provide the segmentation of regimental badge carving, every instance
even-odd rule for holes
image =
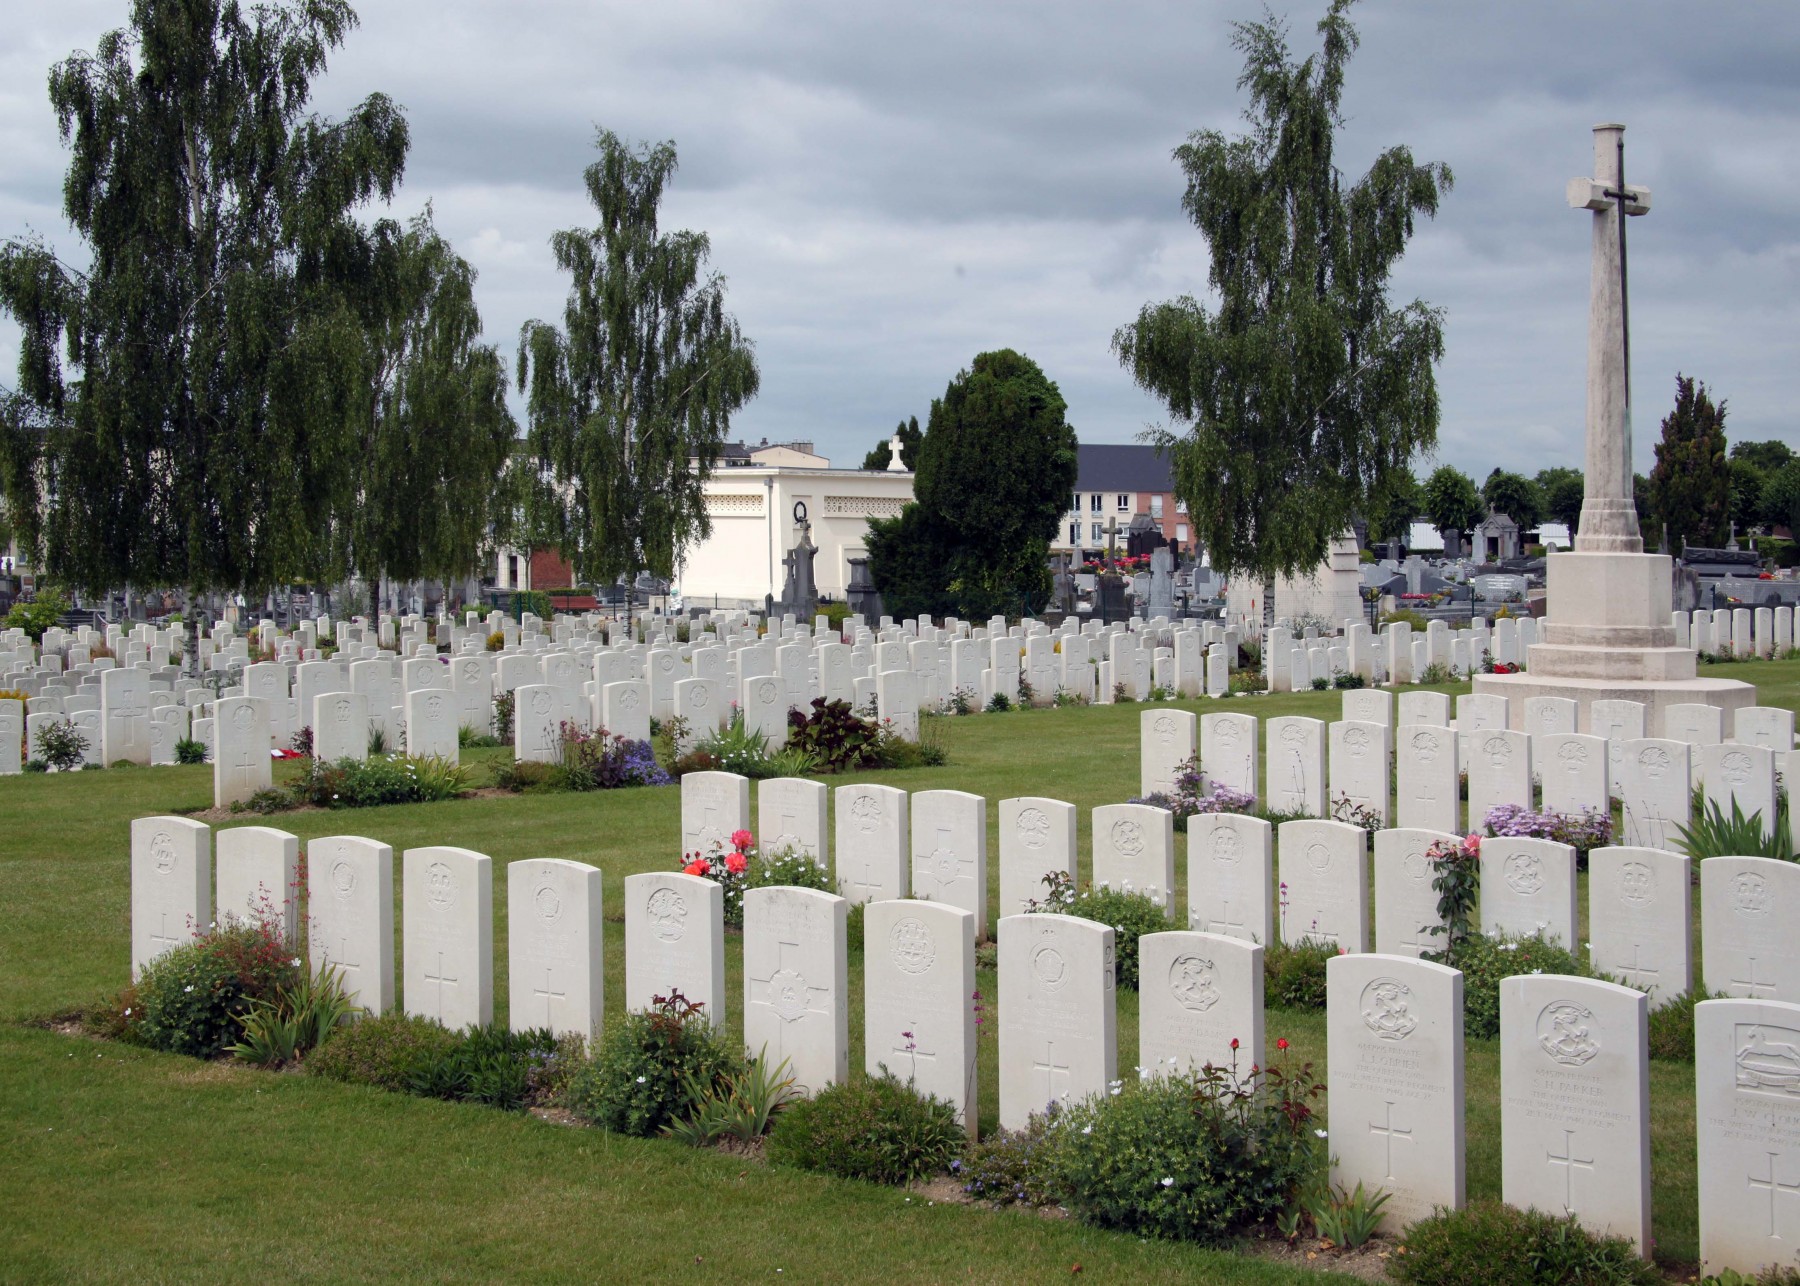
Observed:
[[[620,704],[622,708],[629,711],[638,709],[640,703],[640,697],[638,691],[634,688],[626,688],[620,695]]]
[[[1431,732],[1421,731],[1415,733],[1410,740],[1410,744],[1416,756],[1421,760],[1428,763],[1436,761],[1441,749],[1439,735]]]
[[[1772,908],[1772,896],[1765,876],[1752,872],[1743,872],[1733,878],[1732,883],[1733,906],[1736,913],[1746,918],[1757,918],[1767,915]]]
[[[232,713],[232,720],[239,733],[248,733],[254,723],[255,715],[251,707],[239,705]]]
[[[934,849],[928,859],[927,865],[935,874],[940,884],[949,884],[959,877],[959,860],[954,850],[946,846],[941,846]]]
[[[176,865],[176,852],[172,835],[166,831],[159,831],[153,834],[150,845],[150,854],[154,870],[159,875],[169,875]]]
[[[1407,853],[1402,860],[1403,870],[1408,877],[1415,881],[1422,881],[1430,875],[1430,861],[1423,850],[1415,850]]]
[[[1752,770],[1752,760],[1750,755],[1741,751],[1732,751],[1723,755],[1720,761],[1720,769],[1727,782],[1735,788],[1742,787],[1748,783]]]
[[[1353,757],[1361,758],[1368,752],[1371,740],[1369,733],[1363,728],[1352,728],[1343,732],[1342,743],[1346,751]]]
[[[709,691],[706,685],[702,683],[696,685],[688,691],[688,703],[691,708],[697,710],[705,709],[710,701]]]
[[[1306,728],[1298,724],[1290,723],[1283,726],[1281,736],[1282,742],[1292,748],[1298,750],[1304,747],[1308,740],[1308,734]]]
[[[1545,886],[1542,857],[1536,853],[1519,852],[1506,856],[1502,868],[1502,876],[1507,885],[1515,892],[1523,896],[1535,895]]]
[[[773,679],[765,679],[758,685],[758,700],[764,704],[769,705],[775,704],[779,696],[779,687]]]
[[[1306,848],[1306,858],[1309,865],[1314,871],[1322,874],[1330,867],[1332,858],[1331,850],[1327,844],[1316,842]]]
[[[1579,743],[1570,741],[1563,744],[1558,750],[1558,757],[1567,772],[1571,774],[1579,773],[1585,768],[1589,757],[1587,748]]]
[[[1142,826],[1134,821],[1126,819],[1114,823],[1110,832],[1111,841],[1115,850],[1122,855],[1128,857],[1138,856],[1145,848]]]
[[[769,1006],[783,1023],[796,1023],[806,1016],[806,996],[811,989],[806,984],[806,976],[797,969],[777,969],[769,981]]]
[[[340,725],[348,725],[351,714],[351,704],[347,701],[334,702],[334,721]]]
[[[466,685],[478,685],[481,679],[481,668],[478,662],[471,661],[463,663],[462,672],[462,678]]]
[[[872,833],[881,826],[884,815],[882,803],[877,796],[870,794],[860,794],[853,798],[850,809],[851,820],[858,831],[865,834]]]
[[[426,698],[425,705],[425,712],[428,720],[435,721],[441,719],[445,708],[445,697],[434,695]]]
[[[1497,769],[1504,768],[1510,761],[1514,749],[1505,736],[1491,736],[1483,742],[1482,751],[1492,766]]]
[[[651,893],[646,902],[645,909],[646,920],[653,934],[662,941],[671,942],[679,940],[684,936],[687,914],[685,899],[673,889],[661,888]]]
[[[1066,961],[1060,952],[1050,945],[1042,945],[1032,954],[1031,965],[1033,973],[1044,986],[1053,991],[1061,988],[1068,980],[1069,974]]]
[[[533,713],[540,716],[549,714],[552,708],[553,701],[551,695],[547,692],[540,690],[532,694],[531,705]]]
[[[441,861],[432,863],[427,869],[427,899],[435,908],[444,909],[451,905],[455,898],[455,881],[450,865]]]
[[[1215,984],[1215,967],[1212,961],[1188,952],[1179,956],[1171,963],[1169,978],[1170,991],[1174,999],[1185,1009],[1196,1012],[1204,1012],[1212,1008],[1220,998],[1220,993]]]
[[[907,917],[896,922],[889,934],[889,953],[893,964],[905,974],[918,975],[930,970],[935,961],[935,944],[928,928],[922,921],[914,917]]]
[[[357,882],[355,868],[349,860],[340,859],[332,866],[330,878],[333,892],[340,901],[346,901],[353,895]]]
[[[1177,733],[1176,721],[1170,716],[1165,714],[1158,717],[1153,723],[1153,731],[1160,742],[1166,746],[1172,744],[1175,740]]]
[[[1234,864],[1239,861],[1241,854],[1241,838],[1234,827],[1227,825],[1216,827],[1213,831],[1211,843],[1211,857],[1216,862]]]
[[[1241,738],[1242,730],[1235,720],[1227,718],[1216,721],[1212,728],[1212,734],[1214,738],[1228,745],[1235,746]]]
[[[1734,1031],[1737,1088],[1791,1099],[1800,1099],[1800,1031],[1767,1024],[1736,1024]]]
[[[1367,984],[1362,993],[1359,1006],[1366,1027],[1380,1039],[1391,1041],[1402,1041],[1414,1031],[1419,1020],[1410,1013],[1410,988],[1396,979],[1378,977]]]
[[[1624,901],[1636,905],[1646,904],[1654,900],[1656,892],[1656,880],[1654,871],[1648,863],[1640,861],[1628,861],[1622,865],[1620,877],[1621,896]]]
[[[1599,1025],[1591,1010],[1572,1001],[1556,1001],[1546,1006],[1541,1012],[1536,1025],[1537,1042],[1544,1053],[1559,1064],[1571,1067],[1583,1067],[1600,1052]]]
[[[1044,810],[1034,807],[1029,807],[1021,810],[1016,819],[1016,833],[1020,844],[1029,849],[1035,850],[1040,849],[1046,844],[1050,826],[1050,819]]]
[[[547,925],[555,923],[562,915],[563,905],[560,893],[552,884],[544,883],[539,886],[533,896],[533,908],[540,921]]]

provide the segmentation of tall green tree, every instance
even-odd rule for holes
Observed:
[[[1523,530],[1536,527],[1542,519],[1543,499],[1534,482],[1521,475],[1495,468],[1483,484],[1482,497],[1490,512],[1506,514]]]
[[[183,586],[190,594],[188,664],[196,663],[199,596],[216,590],[256,590],[325,568],[335,463],[357,440],[357,334],[344,289],[368,269],[367,239],[351,212],[368,199],[393,195],[409,144],[405,121],[387,97],[373,94],[339,122],[306,114],[311,86],[356,20],[344,0],[277,0],[248,9],[227,0],[134,1],[128,27],[105,34],[92,55],[76,53],[50,71],[49,96],[72,155],[64,186],[64,213],[90,255],[85,269],[63,262],[40,239],[13,239],[0,250],[0,303],[23,328],[18,392],[3,436],[8,505],[42,569],[58,579],[95,592],[123,584]]]
[[[1452,535],[1460,542],[1487,515],[1487,507],[1471,478],[1449,464],[1436,469],[1426,481],[1423,492],[1424,514],[1428,522],[1445,537],[1447,552]]]
[[[1684,543],[1716,547],[1726,540],[1729,528],[1730,478],[1724,428],[1726,402],[1714,403],[1702,382],[1677,374],[1675,406],[1662,423],[1662,435],[1655,449],[1655,463],[1649,478],[1649,502],[1653,526],[1666,529],[1673,550],[1679,551]]]
[[[549,486],[538,486],[536,525],[548,531],[581,580],[607,582],[645,570],[670,578],[680,549],[710,533],[702,486],[728,436],[730,418],[758,392],[759,376],[751,345],[724,306],[725,279],[704,269],[711,250],[706,234],[690,231],[658,232],[658,214],[663,191],[678,165],[673,142],[630,148],[609,130],[598,131],[599,158],[584,171],[588,194],[601,219],[597,228],[559,231],[550,239],[557,265],[574,277],[561,328],[535,319],[521,327],[517,380],[527,395],[530,452]]]
[[[1410,542],[1412,522],[1424,511],[1423,490],[1409,467],[1391,472],[1378,485],[1368,500],[1364,515],[1368,519],[1370,540],[1375,542],[1391,540]]]
[[[1333,156],[1346,65],[1359,39],[1346,16],[1352,0],[1334,0],[1318,26],[1323,52],[1296,64],[1290,57],[1285,27],[1275,20],[1234,24],[1234,43],[1245,59],[1238,87],[1249,92],[1248,133],[1230,140],[1214,130],[1197,131],[1174,154],[1188,181],[1182,206],[1209,241],[1216,310],[1187,297],[1146,307],[1114,336],[1114,350],[1139,385],[1162,400],[1176,426],[1149,435],[1169,450],[1178,494],[1188,504],[1197,538],[1218,570],[1261,578],[1265,626],[1273,623],[1275,576],[1313,570],[1383,479],[1435,444],[1440,409],[1433,369],[1443,350],[1441,312],[1418,301],[1394,309],[1387,299],[1388,281],[1414,230],[1415,216],[1434,215],[1453,178],[1442,164],[1416,164],[1406,147],[1390,147],[1355,183],[1345,186]]]
[[[934,400],[915,462],[914,500],[897,519],[870,522],[870,574],[890,611],[900,615],[954,613],[973,618],[1020,611],[1022,605],[1044,601],[1051,586],[1047,551],[1076,480],[1077,440],[1059,390],[1034,361],[1012,349],[981,353],[950,381],[942,398]]]
[[[1767,522],[1785,522],[1785,518],[1772,517],[1764,512],[1762,501],[1764,489],[1773,475],[1794,458],[1792,450],[1780,440],[1740,441],[1731,444],[1728,459],[1730,474],[1730,517],[1742,531]]]
[[[1585,481],[1581,471],[1565,466],[1555,466],[1538,471],[1535,479],[1543,504],[1544,516],[1567,526],[1572,537],[1577,533],[1580,512],[1585,496]]]
[[[372,230],[372,270],[361,296],[367,393],[360,449],[342,460],[339,527],[341,567],[364,578],[374,615],[381,579],[452,581],[477,570],[491,527],[505,522],[500,481],[515,440],[516,426],[505,400],[508,385],[505,364],[496,346],[481,343],[481,319],[474,300],[475,271],[436,230],[428,211],[404,225],[385,219]]]
[[[1786,526],[1791,535],[1800,536],[1800,458],[1794,458],[1776,469],[1768,476],[1760,501],[1762,519],[1772,525]]]
[[[902,468],[913,471],[917,466],[918,448],[923,435],[915,415],[898,424],[894,436],[900,439]],[[886,471],[892,461],[892,438],[882,441],[865,456],[861,468],[866,470]]]

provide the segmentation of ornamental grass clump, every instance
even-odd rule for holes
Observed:
[[[1315,1176],[1320,1156],[1314,1145],[1313,1104],[1324,1091],[1308,1064],[1290,1069],[1278,1059],[1269,1066],[1240,1073],[1236,1066],[1147,1078],[1129,1086],[1115,1082],[1108,1092],[1072,1105],[1057,1124],[1055,1188],[1072,1214],[1083,1222],[1149,1237],[1217,1244],[1248,1227],[1271,1220],[1294,1203]],[[1285,1055],[1286,1040],[1276,1043]]]

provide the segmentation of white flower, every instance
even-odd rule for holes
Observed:
[[[194,986],[190,984],[185,987],[184,990],[185,993],[190,993],[194,991]]]
[[[1316,1137],[1323,1139],[1328,1137],[1328,1130],[1321,1128],[1314,1130]]]
[[[1091,1135],[1092,1131],[1092,1125],[1083,1126],[1082,1133],[1085,1135]]]
[[[1545,972],[1541,969],[1534,969],[1530,972],[1536,973],[1540,973]]]
[[[295,967],[299,967],[303,961],[298,957],[296,957],[291,960],[291,965]]]
[[[1165,1188],[1172,1187],[1174,1180],[1172,1176],[1165,1176],[1161,1181],[1161,1185]]]
[[[645,1084],[647,1080],[646,1076],[640,1075],[636,1078],[636,1083],[641,1084]]]
[[[124,1016],[128,1017],[132,1014],[132,1009],[128,1006],[124,1011]]]

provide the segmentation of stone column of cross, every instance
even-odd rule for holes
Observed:
[[[1623,124],[1605,123],[1593,127],[1595,154],[1594,177],[1571,179],[1566,188],[1570,207],[1593,211],[1592,232],[1584,505],[1574,546],[1578,551],[1642,553],[1633,489],[1629,388],[1625,240],[1625,218],[1649,213],[1651,192],[1645,187],[1623,184]]]

